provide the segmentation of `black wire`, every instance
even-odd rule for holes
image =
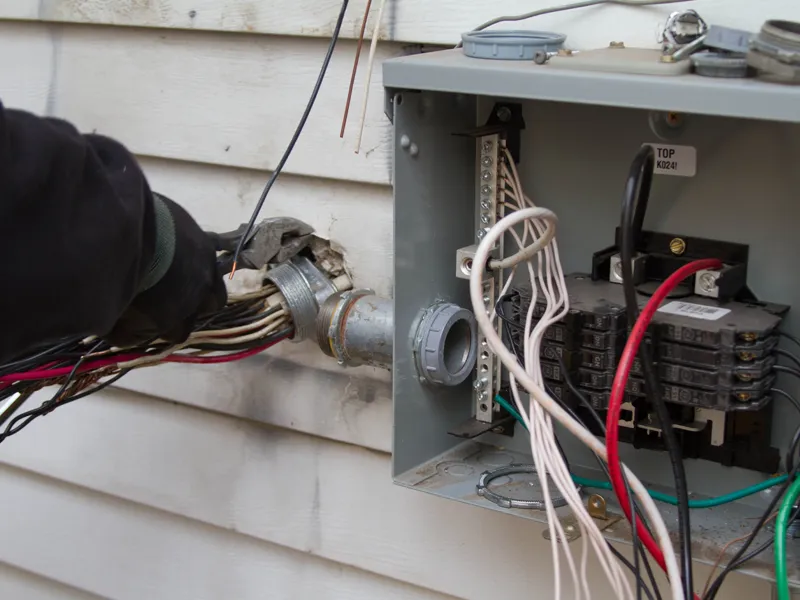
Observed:
[[[784,350],[777,347],[774,351],[776,355],[785,357],[792,361],[797,367],[800,367],[800,357],[789,351]]]
[[[607,539],[606,542],[609,548],[633,573],[637,582],[637,594],[644,590],[649,599],[653,597],[642,577],[639,563],[640,557],[644,560],[651,585],[656,595],[657,600],[662,600],[655,577],[643,549],[634,531],[633,537],[634,565],[630,564],[611,544]],[[587,423],[566,403],[558,400],[552,389],[545,385],[548,394],[557,401],[564,410],[569,413],[572,418],[581,423],[586,427]],[[599,465],[610,480],[610,474],[604,460],[595,454]],[[569,469],[569,464],[560,443],[556,437],[557,447]],[[587,406],[592,414],[599,418],[590,403],[584,398]]]
[[[299,138],[317,98],[339,37],[349,0],[343,0],[336,24],[332,35],[330,43],[314,87],[303,114],[295,131],[284,153],[275,169],[268,180],[262,192],[245,230],[241,235],[234,254],[233,263],[235,265],[242,249],[251,232],[270,190],[283,169]]]
[[[519,324],[505,316],[504,312],[503,303],[511,298],[520,295],[515,291],[500,296],[495,304],[495,312],[503,323],[505,335],[517,360],[520,364],[524,364],[524,356],[522,350],[515,341],[513,334],[512,327],[517,328],[521,328]]]
[[[773,366],[773,370],[780,373],[785,373],[797,378],[800,378],[800,370],[793,368],[780,365]]]
[[[30,397],[32,393],[27,391],[19,391],[12,389],[11,391],[11,395],[19,393],[18,397],[10,402],[3,410],[2,414],[0,414],[0,425],[2,425],[18,411]],[[0,400],[4,400],[11,396],[4,395]]]
[[[203,329],[212,331],[231,328],[246,325],[250,325],[282,310],[282,306],[278,304],[265,310],[256,307],[254,311],[249,311],[241,315],[234,318],[228,317],[215,323],[211,326],[204,327]]]
[[[47,415],[57,408],[88,396],[108,387],[113,384],[131,370],[123,370],[110,379],[78,394],[58,401],[54,405],[52,400],[44,403],[37,408],[20,415],[14,420],[0,437],[0,442],[22,430],[38,417]],[[19,425],[15,427],[16,421],[22,421]]]
[[[797,337],[793,335],[783,331],[778,331],[778,335],[787,339],[795,344],[799,347],[800,347],[800,338]]]
[[[643,583],[638,567],[636,567],[615,548],[610,543],[608,546],[613,555],[627,568],[633,573],[639,583]],[[639,585],[637,588],[637,594],[643,591],[649,600],[655,600],[654,596],[650,589],[643,585]],[[657,599],[661,600],[661,596],[656,587]],[[638,557],[638,554],[634,555]]]
[[[734,563],[730,563],[731,571],[741,568],[746,563],[755,558],[773,545],[775,540],[773,535],[767,541],[757,548],[739,559]],[[800,507],[797,507],[791,516],[789,522],[796,520],[800,514]]]
[[[637,582],[637,600],[641,595],[643,589],[647,594],[648,598],[653,599],[652,595],[642,579],[639,564],[640,558],[644,560],[650,582],[658,600],[662,599],[654,574],[640,542],[635,528],[632,528],[632,543],[634,555],[634,565],[629,564],[609,543],[609,547],[616,556],[621,559],[635,575]],[[505,331],[517,360],[522,364],[523,358],[519,349],[514,344],[511,327],[521,328],[520,324],[505,316],[502,303],[520,294],[516,291],[512,291],[499,297],[495,305],[495,312],[504,324]],[[557,359],[564,376],[567,386],[598,424],[601,431],[605,432],[605,424],[586,397],[579,390],[570,376],[562,357],[557,354]],[[570,406],[563,402],[558,403],[576,420],[588,427],[587,423]],[[637,515],[641,518],[641,514],[630,490],[627,478],[623,473],[626,488]],[[595,455],[600,466],[610,481],[610,474],[605,463],[599,456]],[[556,436],[557,447],[565,463],[569,467],[566,456]],[[556,395],[548,388],[548,393],[555,399]]]
[[[790,401],[798,412],[800,414],[800,400],[794,397],[785,391],[777,388],[773,388],[769,390],[771,394],[777,394],[781,396]]]
[[[640,575],[640,554],[644,561],[650,581],[660,600],[661,596],[651,567],[639,539],[637,530],[634,523],[631,528],[632,542],[634,557],[634,566],[637,577],[637,600],[641,594],[642,583]],[[559,355],[558,360],[561,369],[564,374],[564,380],[572,394],[577,398],[579,402],[595,421],[604,437],[606,433],[605,424],[591,403],[575,384],[562,358]],[[646,525],[639,507],[631,491],[627,476],[623,469],[623,479],[627,493],[633,507],[634,513],[641,522]],[[595,455],[600,466],[610,481],[611,477],[606,464],[599,456]],[[588,424],[573,412],[574,416],[588,428]]]
[[[789,450],[785,458],[785,463],[787,472],[791,472],[794,468],[794,453],[793,449],[800,443],[800,428],[798,428],[795,433]],[[800,413],[800,400],[783,390],[776,388],[770,389],[770,393],[779,395],[791,402],[796,410]]]
[[[642,362],[646,391],[659,420],[666,449],[669,456],[675,481],[675,489],[678,502],[678,521],[681,562],[681,576],[685,598],[693,598],[693,587],[690,514],[687,481],[680,447],[667,406],[661,397],[658,377],[654,367],[652,353],[648,345],[644,343],[640,346],[639,355]],[[621,221],[621,263],[627,312],[631,327],[639,317],[637,294],[633,280],[632,263],[637,242],[640,236],[651,188],[655,158],[652,146],[643,146],[636,155],[630,169],[623,198]]]
[[[68,404],[77,400],[81,399],[98,392],[112,385],[128,373],[130,372],[130,369],[121,370],[121,371],[109,379],[96,385],[90,389],[84,391],[59,402],[59,405]]]
[[[0,365],[0,376],[34,369],[37,366],[45,362],[51,362],[53,359],[53,354],[63,352],[77,345],[81,338],[72,338],[54,346],[50,346],[36,354],[30,355],[2,365]]]
[[[740,548],[725,568],[713,582],[703,600],[714,600],[728,574],[749,560],[768,547],[769,545],[759,549],[758,551],[745,556],[746,552],[775,509],[778,503],[791,485],[800,470],[800,464],[789,471],[789,475],[786,481],[775,495],[755,527],[745,542]],[[800,444],[800,435],[796,434],[792,445],[789,450],[793,456]]]
[[[72,382],[80,367],[88,356],[104,345],[105,341],[99,341],[82,356],[75,364],[65,380],[51,399],[45,402],[38,408],[19,415],[13,418],[0,437],[0,443],[10,436],[15,434],[23,429],[38,416],[41,416],[53,410],[58,406],[62,396]]]
[[[293,333],[294,328],[291,326],[267,336],[246,342],[226,345],[222,344],[207,343],[190,345],[186,347],[192,349],[210,351],[240,351],[247,350],[263,346],[273,342],[281,340],[289,336]]]

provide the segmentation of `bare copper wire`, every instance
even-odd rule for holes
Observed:
[[[355,80],[363,44],[366,26],[369,14],[371,8],[372,0],[367,0],[365,11],[361,27],[350,80],[347,97],[340,133],[340,138],[344,137],[348,115],[351,103]]]

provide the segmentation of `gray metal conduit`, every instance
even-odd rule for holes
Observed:
[[[353,366],[368,365],[387,369],[391,369],[393,353],[394,309],[392,300],[379,297],[369,290],[361,289],[332,294],[321,306],[317,318],[317,340],[322,351],[335,359],[343,366]]]
[[[333,294],[321,306],[317,319],[317,341],[323,352],[334,358],[343,366],[356,366],[367,365],[391,370],[393,357],[394,311],[393,300],[379,297],[369,290],[359,289]],[[476,357],[476,323],[470,311],[449,303],[437,303],[422,311],[412,337],[412,352],[420,379],[429,385],[457,386],[466,379],[474,368]]]

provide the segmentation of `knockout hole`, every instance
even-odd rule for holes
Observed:
[[[446,335],[443,346],[442,353],[444,365],[449,373],[454,374],[462,370],[465,366],[469,358],[471,343],[471,329],[469,323],[465,320],[461,319],[453,323]]]

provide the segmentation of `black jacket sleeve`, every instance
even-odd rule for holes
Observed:
[[[0,304],[0,362],[66,336],[109,333],[134,296],[153,253],[155,232],[153,198],[145,178],[134,157],[121,144],[99,135],[82,135],[65,121],[42,118],[0,106]]]

